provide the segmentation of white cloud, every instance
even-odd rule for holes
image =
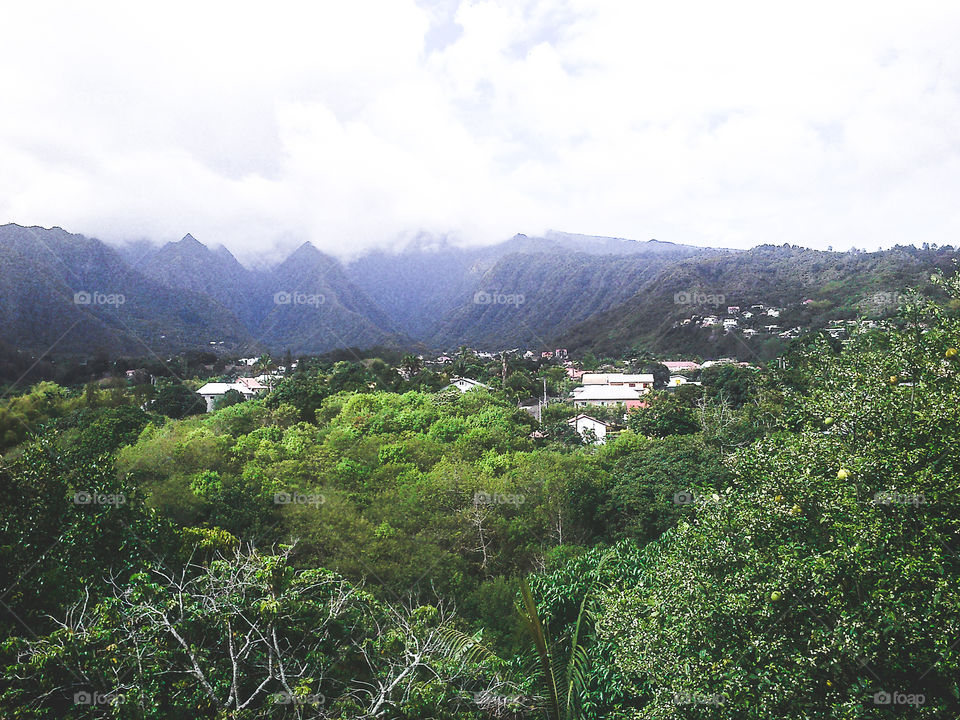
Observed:
[[[960,6],[939,2],[812,2],[792,7],[766,2],[453,1],[367,0],[358,2],[166,3],[150,11],[133,2],[25,3],[6,9],[6,40],[0,47],[0,221],[58,226],[108,239],[175,239],[189,231],[210,244],[222,243],[248,259],[307,238],[330,253],[347,254],[424,229],[480,243],[548,229],[732,246],[788,242],[824,247],[873,247],[901,242],[956,243],[958,232],[960,77]]]

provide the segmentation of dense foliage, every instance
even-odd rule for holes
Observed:
[[[515,403],[539,384],[561,393],[567,382],[555,368],[505,359],[487,366],[465,352],[454,361],[492,385],[460,394],[411,356],[386,362],[304,362],[263,400],[224,403],[213,412],[192,414],[193,382],[164,385],[145,399],[134,384],[65,388],[44,382],[0,407],[6,451],[0,471],[0,709],[10,718],[460,718],[843,718],[960,716],[960,584],[960,481],[955,439],[960,431],[960,326],[946,306],[915,297],[890,324],[840,343],[818,335],[798,343],[775,369],[722,366],[700,373],[701,386],[656,391],[624,420],[621,410],[597,410],[618,426],[603,445],[584,443],[564,421],[576,410],[557,403],[545,410],[541,425]],[[937,279],[938,292],[960,298],[960,282]]]

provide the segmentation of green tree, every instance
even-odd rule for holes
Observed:
[[[628,427],[635,432],[652,437],[663,437],[696,433],[700,427],[693,409],[673,394],[661,392],[651,394],[645,399],[648,406],[630,410],[627,421]]]
[[[244,397],[240,392],[234,389],[229,389],[224,395],[216,400],[214,404],[214,409],[217,410],[244,402]]]
[[[960,326],[935,306],[921,302],[903,308],[902,330],[888,332],[888,341],[879,349],[871,336],[855,336],[838,356],[811,346],[808,366],[815,375],[808,395],[792,398],[798,431],[777,433],[739,451],[731,463],[736,479],[713,501],[695,505],[694,514],[650,547],[649,566],[639,582],[609,597],[601,633],[617,645],[617,666],[649,694],[648,717],[684,717],[690,703],[708,703],[712,718],[769,718],[882,717],[889,709],[873,702],[877,692],[924,697],[922,703],[903,707],[910,717],[937,718],[958,715],[960,655],[948,649],[955,640],[960,607],[957,545],[960,460],[951,445],[960,429],[960,387],[954,349],[960,344]]]
[[[206,403],[202,397],[186,386],[178,382],[167,382],[158,388],[156,395],[149,405],[152,410],[171,418],[178,419],[192,415],[206,412]]]

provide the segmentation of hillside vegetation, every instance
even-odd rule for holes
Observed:
[[[130,390],[42,386],[5,406],[7,424],[26,422],[23,435],[10,435],[0,474],[0,627],[0,710],[10,718],[330,718],[449,719],[876,718],[944,718],[960,716],[960,556],[960,459],[954,446],[960,427],[960,326],[949,306],[913,295],[890,323],[840,342],[821,335],[795,345],[778,369],[723,368],[702,374],[703,388],[655,394],[606,445],[584,445],[562,422],[574,409],[556,405],[539,438],[531,416],[517,410],[508,390],[438,391],[439,382],[395,384],[384,363],[306,365],[265,398],[179,419],[141,410]],[[960,281],[936,278],[936,292],[960,300]]]

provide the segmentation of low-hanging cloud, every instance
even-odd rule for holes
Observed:
[[[5,42],[0,45],[0,221],[59,226],[112,241],[176,239],[188,232],[250,260],[306,240],[339,256],[396,244],[422,230],[468,242],[495,242],[517,232],[538,233],[550,227],[578,232],[738,247],[770,242],[841,248],[912,242],[954,243],[960,229],[960,210],[954,199],[960,183],[960,44],[960,6],[939,2],[814,2],[790,7],[768,2],[609,3],[598,0],[468,2],[360,0],[354,2],[166,3],[151,8],[127,2],[22,3],[7,9]]]

